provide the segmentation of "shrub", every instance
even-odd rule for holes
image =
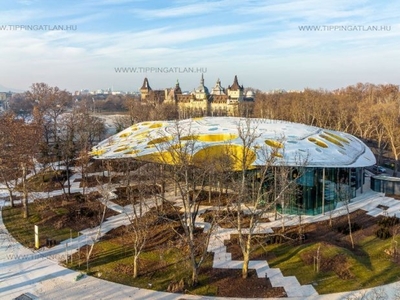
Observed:
[[[85,201],[85,196],[81,194],[75,194],[74,197],[75,201],[77,201],[79,203],[84,203]]]
[[[385,228],[391,227],[397,224],[399,224],[400,220],[395,216],[391,216],[391,217],[388,216],[383,218],[379,220],[378,220],[377,224],[381,226],[382,227],[387,227]]]
[[[380,227],[376,232],[376,236],[381,239],[383,240],[391,237],[391,234],[388,228],[386,227]]]
[[[348,235],[350,233],[349,226],[347,223],[346,225],[342,226],[338,226],[337,229],[338,232],[343,234]],[[360,226],[359,224],[354,222],[355,223],[351,223],[351,231],[354,232],[362,228]]]

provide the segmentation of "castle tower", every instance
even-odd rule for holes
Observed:
[[[219,78],[218,79],[214,87],[211,92],[212,95],[225,95],[225,89],[221,86],[221,82]]]
[[[230,86],[228,86],[227,90],[228,98],[231,103],[240,102],[242,102],[244,97],[244,90],[243,86],[240,86],[238,82],[237,75],[235,75],[233,84]]]
[[[140,89],[141,99],[142,101],[146,101],[148,99],[150,91],[152,90],[149,84],[147,77],[144,80],[142,87]]]
[[[207,87],[204,84],[204,75],[202,74],[200,82],[200,84],[195,91],[195,94],[196,100],[208,100],[209,95],[209,91]]]

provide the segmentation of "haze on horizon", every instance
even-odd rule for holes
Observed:
[[[244,86],[267,90],[275,89],[300,90],[307,87],[312,88],[334,89],[362,82],[399,84],[400,78],[399,70],[400,28],[398,16],[400,2],[392,0],[379,3],[371,0],[357,0],[350,2],[342,0],[271,1],[235,0],[206,1],[186,0],[160,1],[128,0],[92,0],[82,1],[19,0],[3,2],[0,14],[0,36],[2,43],[0,50],[0,86],[26,91],[34,82],[42,82],[68,90],[111,88],[115,90],[136,91],[140,88],[144,77],[148,77],[153,89],[173,87],[178,79],[182,90],[192,90],[199,84],[201,72],[169,72],[165,73],[143,70],[130,73],[116,72],[114,68],[125,67],[148,68],[198,68],[204,70],[205,85],[211,88],[219,77],[224,87],[232,84],[235,74]],[[306,29],[301,30],[299,26],[319,26],[320,30]]]

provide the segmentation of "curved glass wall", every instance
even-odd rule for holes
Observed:
[[[400,178],[395,177],[391,177],[382,175],[377,175],[379,176],[372,176],[371,179],[371,189],[378,192],[382,192],[388,194],[396,195],[400,195]]]
[[[356,190],[361,187],[364,182],[363,168],[293,168],[289,171],[286,171],[288,175],[288,180],[282,180],[282,172],[281,168],[277,167],[272,171],[268,182],[264,183],[265,188],[271,187],[273,194],[269,195],[268,201],[273,201],[277,198],[277,210],[282,213],[289,214],[301,214],[314,215],[327,212],[336,208],[337,204],[342,201],[348,201],[356,196]],[[287,169],[283,166],[282,169]]]

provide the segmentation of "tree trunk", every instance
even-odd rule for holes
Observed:
[[[353,250],[354,248],[354,242],[352,234],[351,220],[350,213],[348,205],[349,205],[348,202],[346,202],[347,215],[349,230],[349,235],[352,247]],[[345,200],[347,201],[349,200]]]
[[[251,249],[252,242],[251,244],[252,238],[253,218],[252,216],[252,220],[250,222],[250,226],[249,233],[245,242],[243,254],[243,259],[242,274],[242,278],[246,279],[248,277],[249,265]]]
[[[8,181],[6,180],[4,180],[4,182],[8,191],[9,195],[10,206],[13,207],[14,207],[14,203],[13,190]]]
[[[133,265],[133,278],[137,278],[138,274],[138,255],[135,254],[134,256]]]
[[[14,205],[14,199],[13,195],[12,190],[9,190],[9,197],[10,205],[13,209]]]
[[[194,263],[192,266],[192,285],[193,287],[197,286],[198,282],[198,269]]]
[[[70,174],[69,170],[70,164],[69,158],[67,158],[66,161],[66,174],[67,178],[68,190],[68,195],[71,195],[71,190],[70,186],[71,188],[70,179]]]
[[[249,252],[246,251],[243,256],[243,260],[242,273],[242,278],[245,279],[248,277],[248,273],[249,261],[250,260],[249,257]]]
[[[28,200],[28,196],[26,184],[26,166],[23,162],[21,165],[23,173],[22,175],[23,191],[23,218],[27,219],[29,217]]]

